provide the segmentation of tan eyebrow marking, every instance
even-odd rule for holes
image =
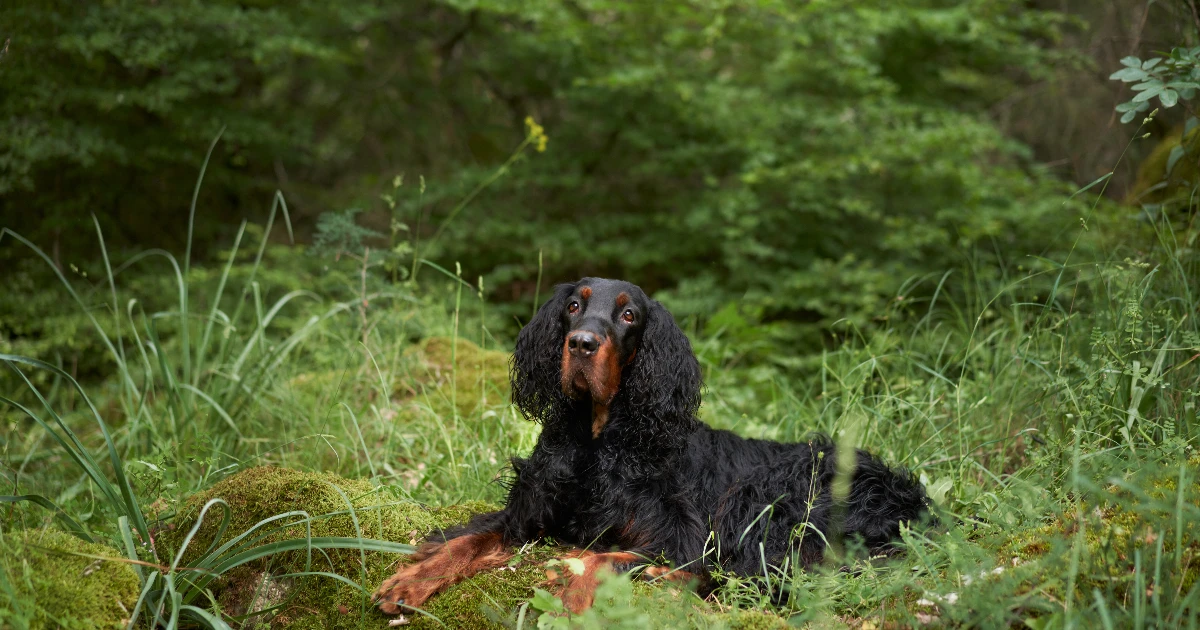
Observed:
[[[626,293],[622,292],[617,296],[616,303],[619,308],[627,305],[630,301],[630,297]]]
[[[580,293],[582,298],[587,301],[592,295],[592,289],[589,287],[582,288]]]

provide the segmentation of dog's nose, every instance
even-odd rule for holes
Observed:
[[[600,341],[595,334],[584,331],[580,331],[571,334],[568,341],[568,346],[569,350],[573,355],[578,356],[585,357],[593,355],[599,347]]]

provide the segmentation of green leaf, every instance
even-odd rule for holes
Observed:
[[[1185,124],[1184,129],[1183,135],[1185,136],[1195,129],[1200,125],[1200,118],[1193,116],[1189,117]]]
[[[202,627],[210,628],[212,630],[232,630],[231,627],[220,618],[207,611],[197,607],[189,605],[182,605],[180,609],[181,616],[190,617],[194,619],[200,623]]]
[[[1132,110],[1127,112],[1121,117],[1120,122],[1123,123],[1128,123],[1132,121],[1136,116],[1138,112]]]
[[[531,606],[537,610],[544,612],[561,612],[565,611],[562,601],[551,593],[541,588],[535,588],[535,593],[530,602]]]
[[[1128,82],[1139,81],[1149,78],[1149,74],[1142,70],[1137,68],[1125,68],[1115,72],[1109,76],[1109,80],[1119,80],[1128,83]]]
[[[1147,91],[1156,88],[1160,89],[1163,87],[1163,83],[1158,79],[1151,79],[1144,82],[1136,84],[1130,88],[1134,91]]]
[[[1141,60],[1135,56],[1128,56],[1120,60],[1120,64],[1130,67],[1136,68],[1140,68],[1142,64]]]
[[[1175,90],[1167,89],[1163,89],[1159,96],[1159,100],[1164,108],[1169,108],[1174,106],[1178,101],[1178,94]]]
[[[1159,57],[1149,59],[1144,62],[1141,67],[1145,70],[1148,70],[1153,68],[1163,61],[1163,59]]]
[[[1163,92],[1163,87],[1160,85],[1146,90],[1138,94],[1133,98],[1133,102],[1145,102],[1158,95]]]
[[[570,618],[564,615],[559,616],[553,615],[543,615],[538,618],[538,630],[570,630]]]
[[[948,477],[941,477],[927,486],[928,495],[935,504],[944,505],[947,495],[953,488],[953,481]]]
[[[581,576],[585,573],[585,564],[580,558],[568,558],[563,560],[563,563],[574,575]]]
[[[212,570],[215,574],[222,574],[233,568],[249,562],[275,554],[290,551],[300,551],[310,549],[347,549],[390,553],[411,554],[416,550],[410,545],[381,540],[344,537],[313,537],[285,540],[261,545],[221,560]]]
[[[1078,195],[1083,193],[1092,188],[1106,181],[1113,176],[1113,172],[1109,172],[1101,176],[1085,186],[1075,191],[1068,199],[1073,198]],[[1123,119],[1122,122],[1128,122]]]
[[[1182,158],[1185,153],[1184,147],[1181,145],[1173,147],[1167,159],[1165,171],[1165,176],[1169,177],[1178,161]]]

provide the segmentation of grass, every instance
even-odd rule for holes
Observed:
[[[369,256],[333,261],[309,258],[265,239],[284,202],[275,197],[263,231],[243,223],[221,267],[206,270],[153,250],[114,264],[106,252],[92,271],[99,283],[69,278],[32,243],[6,230],[0,240],[27,249],[59,277],[54,291],[74,304],[103,368],[83,385],[55,357],[2,354],[4,479],[12,490],[0,515],[0,596],[11,602],[5,623],[37,627],[54,621],[33,577],[62,580],[12,550],[39,535],[61,541],[66,530],[96,546],[59,551],[64,566],[106,558],[102,566],[136,575],[137,596],[122,625],[226,627],[267,622],[316,627],[378,627],[383,620],[364,600],[396,557],[411,550],[417,529],[464,517],[503,497],[495,480],[509,456],[530,451],[538,431],[508,406],[506,345],[477,288],[448,270],[421,288],[393,284]],[[575,620],[555,616],[554,598],[536,591],[553,548],[526,548],[520,565],[470,580],[433,602],[415,625],[616,626],[768,627],[786,621],[826,626],[1196,627],[1200,612],[1200,498],[1196,479],[1200,343],[1191,234],[1176,234],[1170,222],[1136,225],[1101,206],[1078,236],[1108,253],[1097,260],[1081,253],[1064,262],[1026,258],[1025,269],[981,272],[969,263],[940,277],[915,279],[880,310],[876,329],[835,326],[825,352],[791,361],[748,361],[747,339],[765,338],[736,320],[693,336],[708,379],[703,420],[750,436],[794,440],[818,430],[880,453],[920,474],[943,513],[941,529],[905,532],[906,553],[887,561],[846,558],[811,572],[770,566],[762,576],[725,576],[725,586],[706,602],[673,589],[611,579],[593,614]],[[135,292],[144,276],[166,283],[170,293]],[[773,586],[791,594],[783,604],[772,598]],[[260,241],[246,252],[246,234]]]

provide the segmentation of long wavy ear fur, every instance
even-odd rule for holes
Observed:
[[[527,418],[544,422],[553,409],[566,405],[566,397],[561,391],[561,372],[562,350],[565,338],[562,316],[567,298],[575,289],[575,284],[560,284],[555,287],[554,295],[540,307],[533,319],[523,327],[519,334],[512,359],[510,372],[513,402]]]
[[[660,423],[671,423],[690,420],[695,417],[701,402],[702,377],[699,363],[685,334],[676,324],[672,315],[659,302],[652,302],[640,347],[622,382],[622,390],[630,406],[642,416],[655,419]]]

